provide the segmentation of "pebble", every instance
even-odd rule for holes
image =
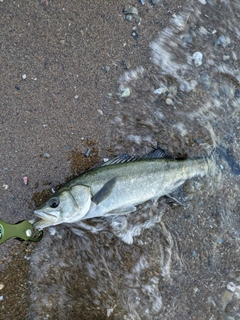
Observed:
[[[129,61],[122,60],[121,63],[122,66],[126,69],[130,69],[131,65]]]
[[[3,187],[6,191],[8,189],[8,185],[7,184],[3,184]]]
[[[128,14],[130,15],[126,15],[125,18],[127,21],[132,21],[132,17],[133,19],[132,15]]]
[[[28,180],[27,176],[24,176],[23,179],[24,184],[27,185],[28,184]]]
[[[197,67],[201,65],[202,64],[203,54],[200,52],[195,52],[192,57],[192,58],[194,61],[195,66]]]
[[[131,92],[130,88],[125,88],[121,95],[122,99],[124,97],[126,97],[130,96]]]
[[[75,99],[78,99],[79,96],[77,95],[75,95]]]
[[[125,16],[126,15],[130,14],[134,15],[138,15],[138,9],[134,7],[130,7],[129,9],[124,11]]]
[[[218,37],[214,44],[215,46],[219,46],[226,47],[229,43],[230,45],[230,40],[229,38],[224,36],[225,35],[220,35],[222,36]]]
[[[173,105],[173,101],[169,98],[166,99],[166,104],[169,105]]]
[[[228,55],[223,55],[223,61],[225,61],[225,62],[229,60],[230,58],[230,56]]]
[[[50,158],[50,154],[48,153],[44,153],[43,157],[44,155],[44,158],[49,159]]]
[[[133,32],[132,30],[132,37],[135,39],[139,38],[138,37],[138,33],[135,29]]]
[[[84,154],[85,157],[89,157],[90,156],[90,152],[91,152],[90,148],[87,148]]]
[[[101,68],[106,72],[107,72],[111,69],[110,68],[109,66],[105,66]]]
[[[156,5],[157,4],[161,3],[163,1],[161,0],[152,0],[152,4]]]
[[[1,291],[4,287],[4,284],[0,283],[0,289]]]
[[[206,5],[206,0],[198,0],[202,5]]]
[[[200,34],[203,35],[207,35],[208,33],[208,32],[202,25],[199,29]]]
[[[155,90],[154,89],[154,94],[162,95],[160,94],[164,93],[168,91],[168,88],[166,87],[161,87],[159,88]]]
[[[26,74],[23,74],[22,77],[22,79],[26,79],[27,75],[26,77]]]
[[[0,296],[0,301],[3,301],[3,296]]]

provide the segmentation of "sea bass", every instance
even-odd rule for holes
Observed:
[[[161,149],[157,149],[142,157],[134,157],[124,154],[109,161],[98,167],[88,171],[67,183],[61,188],[47,201],[39,208],[33,212],[42,219],[34,224],[36,228],[41,229],[51,226],[63,223],[72,223],[95,217],[102,217],[112,215],[124,215],[136,210],[136,206],[151,199],[156,200],[163,196],[168,196],[180,203],[184,203],[181,190],[182,186],[185,181],[194,177],[202,177],[210,173],[215,165],[214,155],[195,159],[178,160]]]

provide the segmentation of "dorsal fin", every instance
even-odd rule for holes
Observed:
[[[174,156],[173,156],[169,154],[164,150],[160,148],[158,148],[152,151],[148,154],[141,157],[139,157],[131,156],[127,154],[123,154],[108,161],[101,165],[102,166],[106,166],[110,165],[119,164],[130,162],[139,161],[149,159],[174,159]]]
[[[162,159],[160,158],[165,159],[174,159],[174,157],[175,156],[171,155],[164,150],[160,148],[158,148],[152,151],[148,154],[140,158],[143,159]]]

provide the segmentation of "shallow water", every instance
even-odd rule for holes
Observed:
[[[239,196],[239,175],[233,174],[226,160],[220,159],[218,164],[221,172],[215,176],[189,181],[184,185],[187,201],[184,207],[163,198],[155,205],[148,203],[141,205],[136,212],[126,216],[94,219],[74,226],[59,226],[46,232],[30,260],[30,307],[27,314],[30,319],[158,319],[240,319],[240,274],[239,251],[240,239]],[[240,117],[240,45],[240,6],[238,1],[205,1],[196,1],[181,2],[179,13],[170,15],[166,26],[157,33],[154,40],[148,44],[150,51],[149,64],[144,67],[140,65],[123,73],[116,85],[120,88],[106,99],[107,119],[106,135],[109,139],[111,154],[116,155],[126,152],[133,155],[142,155],[159,146],[180,157],[193,157],[207,154],[215,147],[221,145],[228,149],[231,156],[238,164]],[[194,52],[202,53],[202,65],[193,61]],[[124,88],[130,88],[132,94],[126,98],[119,98]]]

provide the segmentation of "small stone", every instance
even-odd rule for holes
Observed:
[[[123,65],[125,69],[130,69],[131,66],[129,61],[122,60],[121,63],[122,67]]]
[[[110,68],[109,66],[105,66],[101,68],[106,72],[107,72],[111,69]]]
[[[169,98],[166,99],[166,104],[169,105],[173,105],[173,101]]]
[[[1,291],[4,287],[4,284],[0,283],[0,289]]]
[[[205,36],[206,34],[207,36],[208,32],[202,25],[199,29],[200,34]]]
[[[132,33],[132,37],[135,39],[139,38],[138,37],[138,32],[135,30],[133,30]]]
[[[64,45],[65,44],[65,40],[60,40],[60,43]]]
[[[0,296],[0,301],[3,301],[3,296]]]
[[[28,179],[26,175],[24,178],[23,176],[23,181],[26,186],[28,183]]]
[[[141,19],[139,16],[135,16],[135,21],[137,24],[140,23]]]
[[[132,15],[129,14],[125,16],[125,20],[130,21],[132,21],[132,17],[133,19]]]
[[[84,154],[85,157],[89,157],[90,156],[90,152],[91,152],[90,148],[87,148]]]
[[[3,187],[6,191],[8,189],[8,185],[7,184],[3,184]]]
[[[103,115],[103,111],[100,109],[98,109],[99,114],[102,115]]]
[[[220,46],[225,47],[230,44],[230,39],[227,37],[223,35],[219,36],[221,37],[218,37],[214,44],[216,46]]]
[[[194,61],[195,66],[197,67],[201,65],[202,64],[203,54],[200,52],[195,52],[192,57],[192,58]]]
[[[27,74],[23,74],[22,76],[22,80],[23,78],[25,80],[27,76],[25,75]]]
[[[44,155],[44,158],[49,159],[50,158],[50,154],[48,153],[44,153],[43,157]]]
[[[122,98],[130,96],[131,92],[130,88],[125,88],[121,95]]]
[[[231,292],[235,292],[236,288],[236,285],[232,282],[231,282],[227,284],[227,289]]]
[[[225,62],[229,60],[230,58],[230,56],[228,55],[223,55],[223,61],[225,61]]]
[[[138,15],[138,9],[134,7],[130,7],[129,9],[124,11],[125,16],[126,15],[130,14],[134,15]]]
[[[206,0],[198,0],[202,5],[206,5]]]
[[[77,100],[79,96],[77,95],[76,94],[74,98]]]
[[[154,94],[162,95],[160,94],[164,93],[168,91],[168,88],[166,87],[161,87],[159,88],[155,90],[154,89]]]

